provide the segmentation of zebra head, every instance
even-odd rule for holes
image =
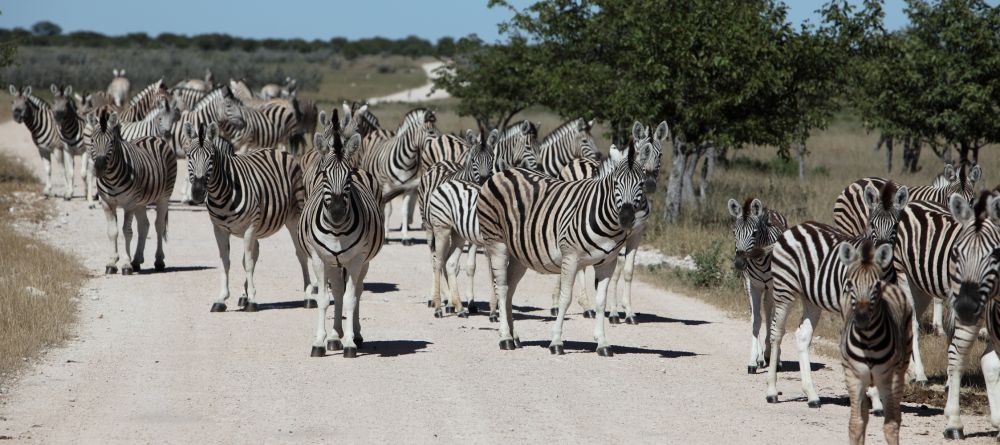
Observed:
[[[933,186],[937,188],[942,188],[946,190],[948,194],[959,193],[963,195],[967,200],[971,202],[975,196],[975,186],[982,177],[982,171],[980,165],[972,165],[971,167],[963,161],[957,169],[952,164],[946,164],[941,175],[936,178]]]
[[[886,181],[881,190],[876,189],[870,182],[863,191],[863,201],[870,211],[866,229],[866,236],[877,244],[892,244],[895,240],[897,223],[899,219],[899,213],[908,201],[909,194],[907,186],[897,186],[893,181]]]
[[[623,230],[631,230],[637,221],[644,221],[649,211],[649,205],[645,195],[643,184],[642,164],[649,155],[652,148],[647,144],[644,148],[637,148],[632,140],[626,150],[622,151],[612,146],[609,154],[618,165],[611,175],[614,181],[613,200],[618,216],[618,223]]]
[[[866,329],[872,321],[878,319],[881,306],[883,272],[892,266],[893,256],[893,246],[889,244],[876,245],[872,240],[864,239],[858,247],[848,242],[841,243],[838,247],[837,252],[838,258],[845,267],[845,271],[840,300],[843,308],[850,308],[850,314],[853,324],[862,329]]]
[[[509,126],[499,133],[499,138],[493,147],[494,157],[494,163],[493,172],[499,172],[514,167],[520,167],[535,171],[541,171],[535,155],[534,148],[538,133],[538,125],[525,120]]]
[[[735,199],[728,200],[728,209],[730,214],[734,219],[733,230],[735,241],[735,250],[734,267],[741,272],[746,269],[750,260],[766,255],[765,239],[767,234],[767,212],[760,200],[756,198],[748,197],[741,206]]]
[[[963,323],[970,324],[978,320],[988,300],[995,294],[1000,262],[1000,232],[994,222],[1000,214],[1000,198],[994,197],[988,192],[983,192],[973,206],[961,193],[953,193],[949,199],[949,211],[961,228],[954,241],[949,256],[950,295],[953,311]]]
[[[9,91],[12,97],[12,116],[14,121],[18,123],[22,123],[33,118],[34,108],[28,99],[31,95],[32,90],[31,86],[22,87],[21,89],[16,88],[12,83],[9,87]]]
[[[352,205],[351,201],[353,197],[352,174],[355,170],[350,161],[356,150],[361,146],[361,136],[355,133],[345,144],[339,130],[333,132],[332,137],[328,138],[318,133],[314,137],[314,147],[323,154],[317,173],[320,177],[324,212],[329,219],[335,223],[344,221]],[[334,119],[336,119],[336,110],[334,110]]]
[[[222,108],[224,116],[224,121],[228,124],[230,128],[236,131],[244,129],[247,125],[242,104],[237,98],[230,93],[222,98]]]
[[[217,123],[200,124],[196,127],[189,122],[185,122],[183,128],[186,139],[184,146],[184,151],[186,155],[192,199],[195,204],[202,204],[207,196],[208,182],[213,176],[214,164],[218,147],[219,128]]]
[[[116,162],[121,141],[119,114],[107,106],[96,110],[87,116],[87,123],[92,128],[91,142],[89,146],[90,154],[94,162],[95,173],[102,177],[108,167]]]
[[[52,110],[56,120],[61,121],[68,117],[75,118],[77,114],[77,109],[75,100],[73,96],[72,86],[65,86],[61,88],[54,84],[49,86],[53,95]]]
[[[576,127],[576,131],[573,135],[572,145],[579,150],[578,153],[583,157],[594,160],[599,160],[597,145],[591,134],[591,130],[595,124],[594,120],[587,121],[583,118],[579,118]]]
[[[641,147],[647,143],[651,144],[653,150],[643,163],[644,185],[646,193],[654,193],[656,190],[658,177],[661,165],[662,143],[669,138],[670,134],[669,127],[665,121],[661,122],[657,127],[651,139],[650,137],[649,128],[644,126],[641,122],[636,121],[633,126],[632,131],[632,138],[639,142],[635,143]]]
[[[499,138],[499,131],[495,129],[491,131],[486,140],[484,141],[482,135],[477,135],[471,129],[467,131],[466,140],[470,147],[466,154],[465,168],[474,182],[478,184],[483,184],[489,177],[494,167],[494,148]]]

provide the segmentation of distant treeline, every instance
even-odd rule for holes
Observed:
[[[448,37],[441,38],[436,43],[414,36],[398,39],[391,39],[379,37],[352,40],[342,37],[335,37],[328,40],[282,39],[250,39],[215,33],[190,36],[168,33],[151,36],[144,33],[133,33],[117,36],[108,36],[97,32],[87,31],[63,33],[59,26],[51,22],[38,22],[30,28],[0,29],[0,42],[12,41],[21,46],[94,47],[152,49],[169,48],[225,51],[240,50],[251,52],[259,50],[292,51],[303,53],[318,51],[331,51],[349,59],[366,55],[436,56],[451,57],[456,49],[455,39]]]

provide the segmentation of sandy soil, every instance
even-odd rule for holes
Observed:
[[[521,443],[571,442],[662,443],[843,443],[847,437],[847,400],[838,361],[816,356],[814,378],[825,403],[819,410],[809,409],[802,398],[796,370],[779,374],[783,404],[764,403],[765,375],[745,373],[748,322],[731,319],[704,303],[636,281],[634,293],[642,324],[610,326],[608,335],[617,355],[604,359],[593,353],[592,321],[581,318],[575,302],[566,326],[567,356],[551,356],[546,348],[552,323],[547,310],[554,277],[528,273],[515,297],[517,328],[526,347],[516,351],[500,351],[495,326],[484,317],[434,319],[426,306],[430,268],[426,246],[387,245],[372,264],[361,310],[366,343],[357,359],[309,357],[316,312],[299,308],[299,274],[287,232],[263,241],[256,275],[262,312],[209,313],[218,285],[219,261],[205,210],[172,204],[166,258],[168,272],[121,276],[102,276],[107,251],[103,211],[89,210],[80,198],[56,203],[60,216],[37,233],[82,258],[94,276],[81,291],[79,320],[73,341],[49,352],[0,401],[0,434],[20,443],[278,443],[294,442]],[[903,443],[940,443],[944,420],[940,410],[907,406],[904,415]],[[0,124],[2,147],[41,168],[23,125]],[[966,443],[992,441],[988,419],[966,416],[966,432],[979,435]],[[240,244],[233,242],[233,284],[242,281]],[[869,439],[882,443],[880,418],[869,424]],[[481,300],[488,290],[484,276],[476,283]],[[787,360],[794,360],[790,334],[784,345]]]
[[[418,87],[379,97],[369,98],[367,103],[372,105],[380,103],[393,102],[423,102],[435,100],[444,99],[451,97],[447,91],[441,90],[433,91],[433,83],[429,81],[425,84]],[[422,67],[429,79],[433,79],[438,76],[434,71],[444,64],[436,61],[423,64]]]

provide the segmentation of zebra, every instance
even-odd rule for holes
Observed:
[[[623,319],[629,324],[638,324],[631,303],[631,288],[636,254],[644,232],[645,225],[634,228],[624,251],[620,253],[609,287],[607,302],[609,309],[609,323],[618,324]],[[661,163],[662,143],[670,137],[669,125],[664,121],[659,124],[651,138],[648,127],[637,121],[633,124],[632,137],[640,147],[651,144],[651,154],[645,158],[643,164],[644,186],[646,193],[655,193]],[[561,171],[560,178],[564,180],[578,180],[588,178],[598,174],[601,164],[590,158],[584,157],[575,159]],[[550,311],[554,315],[558,312],[557,303],[558,288],[553,295],[553,306]],[[625,280],[620,301],[617,297],[618,283],[623,276]],[[585,305],[584,318],[593,317],[594,310]],[[581,285],[582,296],[581,301],[586,300],[586,292]],[[583,279],[583,271],[577,274],[580,283]]]
[[[507,170],[493,176],[482,186],[476,205],[480,228],[494,278],[494,290],[502,319],[500,327],[500,349],[513,350],[520,342],[513,329],[511,305],[514,290],[528,267],[540,273],[561,273],[562,287],[559,309],[549,349],[552,354],[563,354],[562,328],[566,312],[570,303],[575,274],[580,267],[594,265],[597,285],[597,324],[594,332],[599,356],[612,356],[613,352],[605,337],[604,310],[607,287],[615,265],[618,251],[625,245],[631,230],[643,224],[650,211],[643,186],[642,162],[649,155],[650,145],[643,146],[641,155],[633,142],[613,168],[596,178],[582,181],[565,182],[537,173],[518,168]],[[612,156],[621,151],[611,150]]]
[[[270,83],[263,86],[257,96],[264,100],[279,98],[285,98],[293,96],[295,93],[297,84],[296,80],[290,77],[286,77],[283,85],[281,85]]]
[[[237,100],[226,101],[225,110],[227,118],[230,122],[242,122],[242,127],[234,133],[232,142],[238,147],[262,147],[275,148],[279,143],[287,141],[298,124],[300,116],[296,101],[292,101],[291,106],[275,103],[266,105],[257,109],[240,104]]]
[[[593,120],[588,122],[581,118],[564,122],[541,140],[537,151],[538,161],[541,165],[543,172],[553,178],[558,178],[564,166],[575,158],[587,158],[597,162],[598,158],[596,144],[589,132],[594,124]]]
[[[119,107],[114,104],[114,99],[104,91],[97,91],[82,97],[79,93],[74,93],[73,98],[79,103],[81,115],[85,115],[90,113],[97,108],[108,107],[122,111],[122,107]]]
[[[144,259],[144,249],[149,226],[146,210],[147,205],[155,205],[156,217],[157,247],[154,266],[157,271],[165,270],[163,243],[167,238],[168,202],[175,182],[177,165],[173,151],[163,139],[152,137],[129,141],[122,139],[120,131],[121,122],[117,112],[102,107],[86,117],[92,131],[89,149],[94,165],[98,190],[108,224],[107,232],[112,254],[105,268],[105,274],[115,274],[119,268],[124,276],[139,271]],[[117,207],[124,209],[122,228],[125,243],[124,257],[119,265],[117,217]],[[131,221],[134,214],[138,228],[135,256],[130,259],[129,250],[132,235]]]
[[[755,374],[758,369],[764,368],[770,355],[771,341],[770,335],[774,304],[771,269],[772,250],[775,242],[787,228],[787,220],[781,213],[765,207],[759,199],[750,197],[744,200],[742,205],[734,199],[730,199],[727,205],[730,215],[734,218],[733,231],[735,242],[735,250],[734,267],[741,275],[748,300],[752,322],[751,327],[751,348],[747,368],[748,374]],[[759,337],[762,320],[765,324],[765,339]]]
[[[119,118],[120,122],[135,122],[143,120],[150,113],[158,107],[160,98],[164,98],[169,101],[171,97],[167,91],[162,79],[149,85],[129,100],[127,104],[119,113]]]
[[[245,294],[237,302],[247,312],[254,312],[258,310],[254,280],[254,270],[259,254],[259,240],[275,234],[284,226],[290,232],[303,276],[303,289],[310,284],[304,247],[298,236],[298,219],[302,211],[304,196],[302,171],[297,162],[287,153],[266,149],[256,150],[244,155],[235,155],[231,149],[220,144],[219,128],[215,122],[194,124],[187,121],[184,125],[188,169],[193,201],[198,204],[205,203],[212,223],[222,265],[220,294],[211,307],[210,312],[223,312],[227,310],[226,301],[229,297],[230,235],[242,238],[244,246]],[[315,307],[315,301],[306,298],[304,307]]]
[[[424,108],[418,108],[408,112],[394,134],[387,139],[377,142],[372,147],[362,147],[363,152],[358,167],[374,175],[382,186],[382,198],[386,213],[386,222],[391,214],[391,207],[386,204],[398,195],[404,195],[403,204],[402,245],[407,246],[412,244],[408,231],[409,207],[412,196],[409,192],[417,187],[420,179],[419,170],[419,154],[422,143],[428,134],[437,131],[435,127],[436,117],[434,113]]]
[[[52,172],[51,159],[54,154],[57,161],[65,159],[64,144],[59,133],[59,126],[50,107],[44,100],[32,95],[32,86],[26,86],[19,89],[13,85],[9,85],[9,91],[12,97],[12,118],[17,123],[23,123],[28,129],[35,144],[43,163],[45,185],[43,189],[43,195],[47,198],[52,195]],[[72,195],[72,171],[65,168],[66,188],[64,196],[68,200]]]
[[[344,145],[338,131],[334,131],[333,138],[329,143],[322,134],[314,134],[314,148],[324,153],[315,177],[306,181],[316,181],[317,187],[309,196],[298,223],[298,236],[306,246],[315,279],[306,291],[307,298],[315,290],[322,295],[318,300],[318,325],[310,356],[323,357],[327,350],[343,350],[344,357],[351,358],[356,357],[357,349],[363,345],[359,316],[360,298],[370,261],[378,254],[384,242],[384,226],[381,192],[374,176],[351,165],[352,152],[360,146],[361,136],[356,134]],[[336,298],[334,331],[327,337],[326,324],[326,313],[331,298]],[[341,320],[343,312],[348,313],[346,333],[342,328]],[[333,294],[326,294],[328,280]]]
[[[191,79],[178,82],[175,86],[175,88],[185,88],[199,90],[206,92],[212,91],[215,88],[214,83],[214,76],[210,69],[206,69],[206,73],[203,79]]]
[[[900,405],[905,387],[905,377],[913,344],[909,327],[913,314],[913,309],[902,290],[894,284],[883,282],[884,271],[893,267],[893,247],[889,244],[882,244],[877,249],[871,240],[864,240],[858,249],[850,243],[842,243],[836,252],[845,267],[841,300],[844,322],[840,342],[841,360],[850,401],[849,437],[852,444],[863,444],[869,411],[866,389],[875,386],[883,397],[884,415],[884,432],[887,444],[898,444],[901,419]]]
[[[126,71],[123,69],[113,69],[113,76],[114,76],[107,89],[107,94],[111,96],[114,100],[114,104],[120,107],[124,105],[129,96],[130,88],[131,85],[129,80],[126,76]]]
[[[89,208],[95,208],[94,200],[95,192],[92,166],[86,153],[86,148],[89,143],[89,133],[86,129],[86,122],[79,112],[73,94],[72,86],[60,87],[52,83],[50,90],[53,95],[52,111],[53,117],[59,128],[59,134],[63,144],[63,162],[67,188],[64,195],[64,199],[69,200],[72,196],[75,183],[73,175],[75,156],[81,156],[80,176],[85,182],[85,195]]]
[[[995,224],[1000,212],[1000,198],[994,197],[988,192],[983,192],[973,205],[960,193],[952,194],[948,201],[948,208],[928,202],[913,202],[901,212],[894,255],[894,265],[899,277],[900,286],[914,306],[914,317],[911,328],[915,334],[918,329],[918,318],[933,298],[947,299],[950,308],[949,317],[945,325],[949,335],[947,397],[944,413],[948,421],[943,435],[949,439],[960,439],[964,437],[964,429],[960,418],[959,393],[965,361],[973,344],[977,338],[985,316],[985,305],[997,290],[998,267],[1000,263],[1000,228]]]
[[[190,111],[198,101],[202,99],[208,92],[198,89],[178,87],[175,87],[168,90],[172,98],[174,107],[182,111]]]

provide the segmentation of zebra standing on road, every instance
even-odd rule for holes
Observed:
[[[335,131],[330,142],[321,134],[314,135],[314,146],[316,150],[325,152],[315,177],[306,181],[316,181],[317,188],[310,194],[298,223],[299,235],[307,249],[315,279],[307,290],[307,298],[313,290],[319,291],[318,325],[311,352],[312,357],[323,357],[328,350],[343,350],[344,357],[353,358],[363,343],[360,324],[360,298],[370,261],[378,254],[384,242],[384,225],[381,194],[374,176],[351,165],[352,152],[360,147],[361,136],[356,134],[344,145],[339,131]],[[334,330],[328,337],[326,327],[326,313],[331,299],[335,299]],[[341,321],[343,312],[347,313],[347,332],[342,328]],[[333,294],[327,293],[328,281]]]
[[[409,191],[415,191],[419,183],[419,155],[421,147],[428,134],[437,131],[435,127],[436,117],[434,113],[424,108],[417,108],[407,113],[393,136],[366,149],[361,158],[359,168],[371,173],[376,177],[382,188],[382,198],[386,213],[385,220],[388,221],[392,209],[387,203],[397,196],[403,195],[402,242],[404,246],[412,244],[408,230],[409,206],[412,195]]]
[[[107,92],[114,100],[115,105],[120,107],[125,104],[129,97],[130,87],[130,82],[124,69],[113,69],[113,75],[114,77],[107,88]]]
[[[64,172],[67,188],[64,195],[65,200],[71,199],[75,183],[74,178],[74,156],[81,156],[80,176],[85,182],[85,194],[89,207],[94,208],[94,196],[96,192],[94,188],[92,167],[86,152],[90,137],[89,133],[86,129],[86,121],[78,111],[72,92],[72,86],[65,86],[61,88],[53,84],[49,87],[53,95],[52,111],[53,116],[59,127],[59,134],[63,144]]]
[[[173,150],[160,138],[143,138],[132,141],[121,139],[119,113],[103,107],[88,115],[88,124],[92,130],[90,150],[97,179],[98,190],[108,223],[108,235],[112,253],[105,270],[105,274],[114,274],[119,268],[124,276],[139,270],[144,260],[144,249],[149,226],[146,210],[147,205],[156,205],[156,216],[157,248],[154,265],[156,270],[161,271],[165,269],[163,243],[167,238],[168,203],[176,178],[176,162]],[[125,243],[124,256],[120,265],[117,240],[117,207],[124,209],[122,228]],[[138,234],[135,255],[130,258],[129,251],[132,236],[131,221],[133,214],[137,219]]]
[[[887,443],[898,445],[901,416],[900,404],[905,387],[905,377],[913,345],[909,325],[914,312],[902,290],[894,284],[882,281],[884,271],[892,267],[893,253],[891,244],[883,244],[876,249],[872,241],[866,240],[857,248],[849,242],[839,245],[837,254],[841,263],[845,264],[841,301],[844,322],[840,343],[841,358],[850,402],[849,438],[852,444],[863,444],[870,406],[866,391],[874,385],[883,399],[885,425],[883,429]]]
[[[729,214],[734,218],[733,229],[735,248],[734,268],[741,274],[750,309],[752,333],[750,356],[747,366],[748,374],[754,374],[759,369],[765,367],[770,355],[771,345],[771,327],[774,305],[771,266],[773,245],[787,228],[787,220],[779,212],[766,208],[758,198],[747,198],[741,206],[734,198],[728,201]],[[762,320],[765,325],[765,339],[759,337]]]
[[[245,155],[234,155],[230,148],[221,146],[218,126],[214,122],[207,124],[184,123],[188,169],[194,203],[205,202],[212,223],[222,265],[220,294],[211,307],[211,312],[224,312],[227,308],[225,303],[229,296],[230,235],[242,238],[244,244],[245,294],[237,302],[247,312],[257,311],[254,271],[259,254],[259,240],[275,234],[284,226],[290,232],[303,276],[303,289],[310,283],[304,248],[298,236],[298,221],[304,200],[302,171],[296,161],[287,153],[266,149],[253,151]],[[304,307],[315,307],[315,301],[307,298]]]
[[[15,122],[24,124],[28,129],[42,159],[43,163],[45,185],[42,192],[45,197],[50,197],[52,188],[52,168],[51,164],[52,156],[55,155],[57,160],[62,160],[65,155],[63,151],[64,145],[59,133],[59,127],[50,106],[42,100],[32,95],[32,89],[30,85],[19,89],[11,84],[8,89],[12,97],[12,117]],[[71,196],[72,190],[72,174],[70,170],[65,187],[67,200]]]
[[[900,286],[914,304],[914,318],[911,326],[912,332],[917,333],[919,317],[933,298],[946,299],[951,309],[946,327],[949,332],[947,398],[944,413],[948,421],[944,434],[947,439],[964,439],[964,429],[960,417],[960,393],[961,379],[967,357],[983,323],[986,304],[996,293],[1000,261],[1000,230],[995,223],[1000,213],[1000,199],[984,191],[972,206],[964,195],[957,193],[950,196],[947,209],[936,204],[925,202],[910,203],[901,213],[894,255],[894,264],[899,276]]]
[[[598,158],[596,144],[591,135],[590,131],[594,124],[593,120],[588,122],[581,118],[565,122],[543,138],[539,145],[537,152],[538,161],[544,173],[553,178],[558,178],[563,168],[575,158],[587,158],[596,162]]]
[[[494,279],[494,289],[502,319],[500,329],[500,347],[504,350],[514,349],[520,343],[513,329],[511,306],[514,290],[528,268],[541,273],[561,273],[562,285],[560,305],[549,348],[552,354],[563,354],[562,327],[571,298],[574,279],[579,268],[594,265],[597,285],[597,322],[594,333],[599,356],[612,356],[613,352],[605,337],[604,310],[607,288],[616,263],[617,253],[625,244],[633,228],[642,224],[648,215],[650,208],[643,189],[642,164],[651,149],[647,144],[638,155],[636,146],[632,143],[614,168],[598,178],[573,182],[562,181],[522,169],[508,170],[493,176],[482,186],[477,204],[477,215]]]

